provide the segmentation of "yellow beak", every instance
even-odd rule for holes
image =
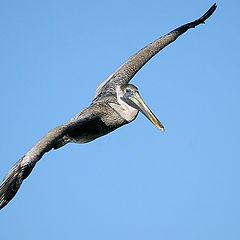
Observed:
[[[145,103],[138,92],[135,92],[130,95],[132,96],[128,96],[128,98],[133,104],[134,105],[130,104],[134,107],[143,113],[155,126],[163,132],[164,130],[164,126],[162,124],[152,112],[149,108]]]

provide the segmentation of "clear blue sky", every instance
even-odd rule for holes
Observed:
[[[236,1],[218,1],[218,10],[206,23],[188,32],[149,62],[137,75],[132,82],[137,85],[144,99],[167,128],[165,133],[161,133],[141,115],[132,123],[104,137],[85,145],[72,144],[44,156],[13,200],[0,214],[0,238],[6,240],[19,239],[30,240],[35,239],[134,240],[162,239],[167,240],[240,240],[240,194],[239,190],[240,148],[240,112],[239,47],[240,39],[239,16],[240,2]],[[178,26],[198,17],[215,2],[207,0],[197,1],[138,0],[104,1],[80,1],[74,0],[58,1],[2,0],[0,6],[0,74],[1,88],[0,101],[1,111],[0,178],[4,176],[14,163],[25,153],[50,129],[65,122],[88,105],[94,95],[96,86],[133,54],[151,41]]]

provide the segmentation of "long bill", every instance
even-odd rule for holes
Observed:
[[[131,96],[128,97],[132,104],[131,105],[135,108],[142,112],[156,127],[162,131],[164,131],[164,126],[162,124],[152,112],[148,106],[145,103],[138,92],[134,92]]]

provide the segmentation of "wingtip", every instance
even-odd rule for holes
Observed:
[[[206,20],[214,13],[217,8],[217,3],[214,3],[208,10],[199,20],[201,23],[205,23]]]
[[[16,194],[22,182],[22,180],[17,178],[14,178],[10,177],[3,181],[0,186],[0,210],[6,206],[12,199]]]
[[[217,8],[218,7],[216,2],[210,7],[209,11],[211,9],[213,13]]]

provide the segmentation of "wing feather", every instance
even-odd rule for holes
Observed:
[[[36,164],[42,157],[46,153],[52,149],[57,141],[70,131],[74,129],[75,127],[79,127],[84,122],[82,117],[76,117],[67,123],[58,127],[57,127],[52,130],[45,136],[28,152],[16,163],[5,177],[2,182],[0,186],[0,210],[15,196],[23,181],[23,180],[27,178],[33,169]]]
[[[154,56],[165,47],[177,39],[181,35],[191,28],[195,28],[197,25],[205,23],[205,20],[209,18],[217,8],[217,6],[215,2],[203,16],[196,20],[189,23],[183,25],[177,28],[165,35],[159,38],[148,45],[135,54],[124,64],[114,73],[98,87],[96,94],[93,101],[95,101],[104,96],[108,95],[115,94],[116,86],[119,85],[123,85],[127,84],[142,67]]]

